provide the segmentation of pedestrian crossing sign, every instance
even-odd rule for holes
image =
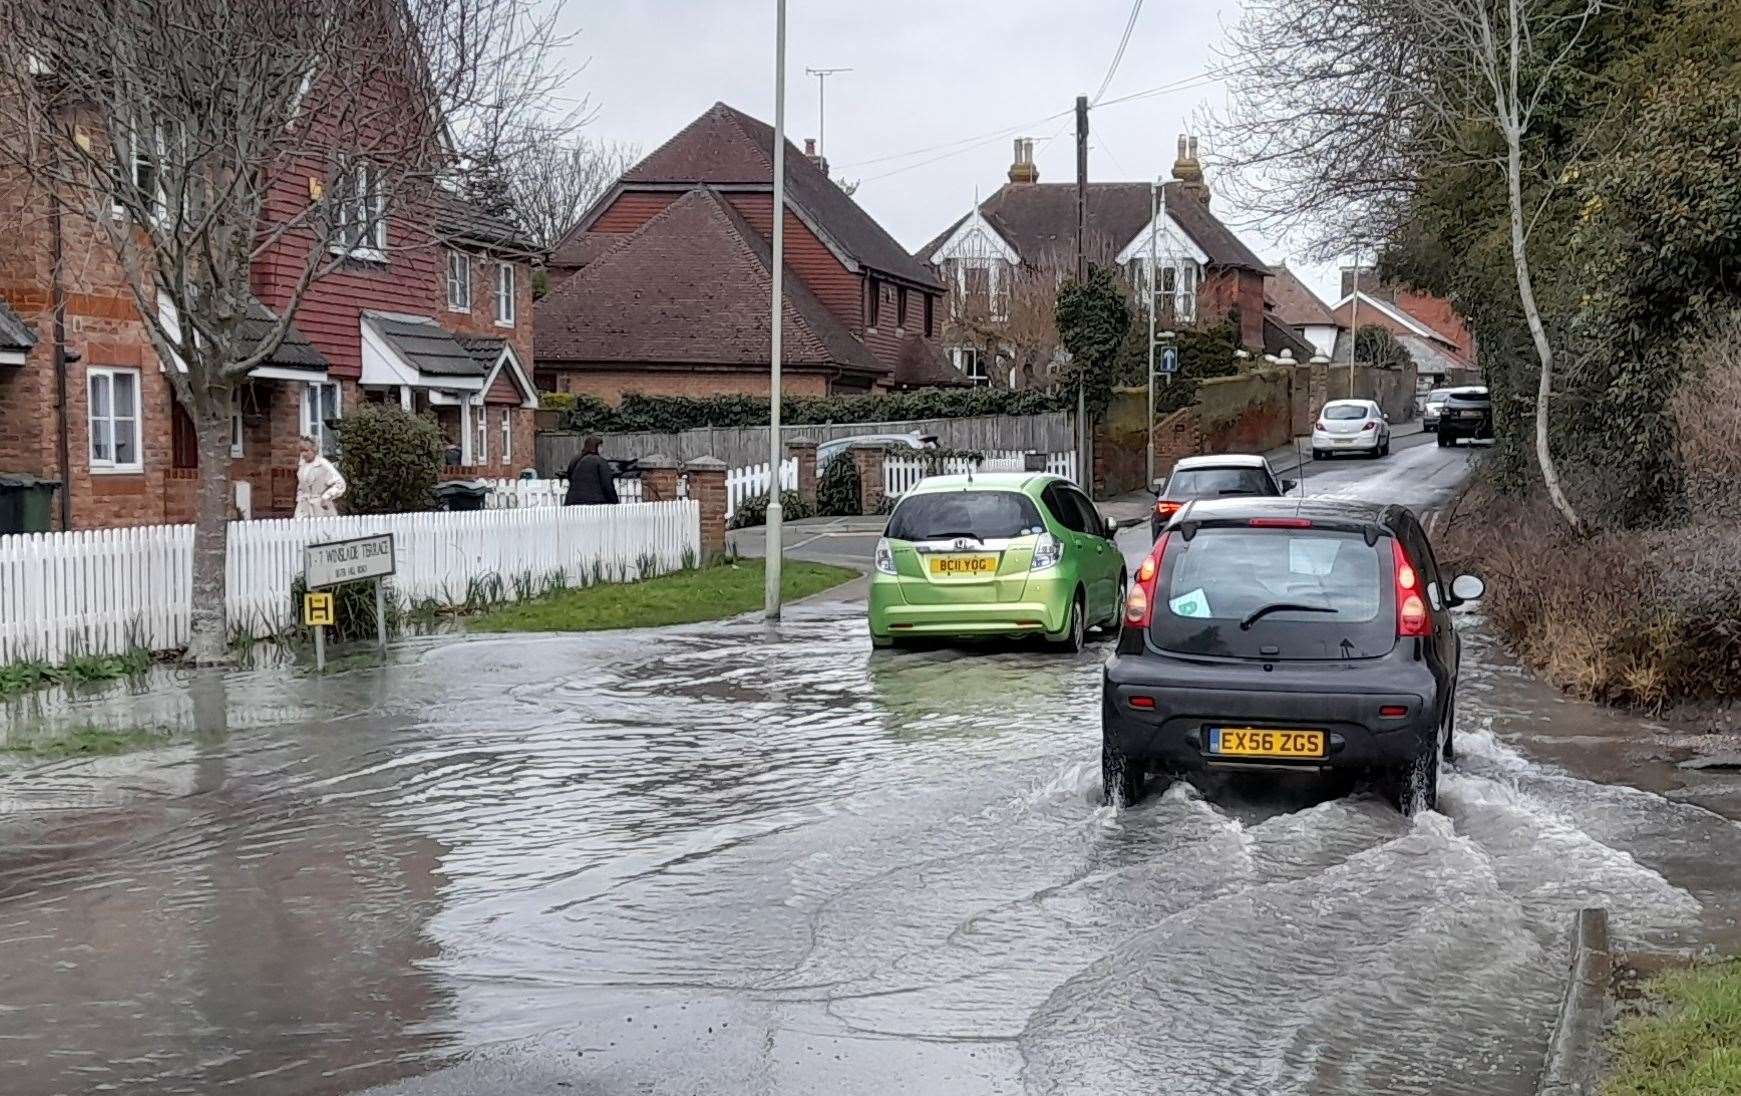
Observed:
[[[304,603],[304,624],[309,627],[329,627],[335,625],[335,611],[333,595],[329,592],[305,592]]]

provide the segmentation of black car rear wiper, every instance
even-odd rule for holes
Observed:
[[[1249,630],[1256,621],[1273,612],[1282,611],[1293,611],[1335,614],[1339,611],[1333,607],[1297,603],[1279,602],[1262,606],[1245,617],[1240,624],[1241,630]]]
[[[939,540],[963,538],[971,539],[983,544],[984,538],[976,534],[969,532],[947,532],[945,533],[933,534],[926,539],[935,540]]]

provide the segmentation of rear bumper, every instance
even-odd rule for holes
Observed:
[[[1312,436],[1312,449],[1327,452],[1347,452],[1376,451],[1379,446],[1379,433],[1375,430],[1368,432],[1364,431],[1357,434],[1328,434],[1316,431]]]
[[[1446,437],[1478,437],[1483,438],[1492,436],[1492,423],[1490,419],[1465,420],[1441,418],[1436,427],[1436,432]]]
[[[1066,629],[1075,579],[1053,570],[1031,574],[1023,586],[1020,600],[1004,602],[945,602],[937,604],[910,604],[902,594],[901,579],[878,574],[872,578],[869,595],[869,631],[878,639],[906,636],[985,636],[1060,633]]]
[[[1104,741],[1130,759],[1170,771],[1185,772],[1207,769],[1349,769],[1394,768],[1408,763],[1438,745],[1440,703],[1434,678],[1422,666],[1417,674],[1351,673],[1348,686],[1305,687],[1297,683],[1278,683],[1275,687],[1245,688],[1233,682],[1176,684],[1154,673],[1154,666],[1128,666],[1151,659],[1114,659],[1109,662],[1103,676],[1102,717]],[[1309,759],[1225,758],[1210,754],[1208,728],[1220,726],[1323,731],[1327,737],[1327,756]],[[1132,707],[1133,696],[1153,700],[1154,709]],[[1380,715],[1385,706],[1403,707],[1405,714],[1394,717]],[[1263,675],[1266,686],[1277,677],[1252,666],[1245,673]]]

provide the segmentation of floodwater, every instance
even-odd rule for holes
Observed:
[[[1072,660],[1030,651],[871,653],[858,604],[802,608],[774,634],[750,620],[653,633],[427,642],[405,647],[391,671],[357,669],[320,680],[267,670],[13,714],[14,724],[148,721],[187,730],[180,745],[130,757],[14,768],[0,776],[0,1087],[11,1096],[79,1092],[404,1093],[839,1093],[1518,1094],[1530,1092],[1560,988],[1570,911],[1607,904],[1623,945],[1684,950],[1741,943],[1741,826],[1652,792],[1594,783],[1539,759],[1538,743],[1612,734],[1619,717],[1562,701],[1473,643],[1455,765],[1445,773],[1440,812],[1406,821],[1358,788],[1180,787],[1123,812],[1099,805],[1097,686],[1103,646]]]

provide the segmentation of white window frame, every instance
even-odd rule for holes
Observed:
[[[231,391],[231,439],[230,452],[233,459],[245,456],[245,430],[241,406],[241,393],[239,388]]]
[[[368,160],[357,160],[337,179],[340,187],[349,186],[351,193],[335,196],[336,214],[335,221],[336,237],[330,244],[330,251],[355,259],[374,262],[385,262],[387,246],[386,205],[380,182],[379,173]],[[360,223],[361,231],[353,231]]]
[[[97,474],[134,474],[143,472],[142,425],[142,380],[141,369],[128,367],[89,367],[86,372],[88,454],[91,471]],[[115,415],[114,381],[117,376],[130,377],[132,387],[132,414],[126,417]],[[126,462],[116,461],[116,426],[123,421],[130,423],[134,460]],[[93,394],[100,380],[107,389],[107,415],[100,421],[95,412],[96,402]],[[99,436],[108,442],[108,457],[98,457],[97,446]]]
[[[468,253],[457,250],[449,250],[448,255],[446,280],[447,284],[447,309],[452,312],[467,313],[472,312],[472,292],[471,257]]]
[[[337,438],[330,436],[324,419],[320,413],[322,401],[319,396],[329,389],[332,393],[332,416],[334,420],[342,417],[343,389],[335,381],[304,382],[300,414],[301,435],[312,437],[316,441],[321,454],[330,457],[336,455]]]
[[[479,466],[483,466],[489,464],[489,434],[487,408],[484,402],[483,394],[479,393],[476,398],[476,407],[470,423],[474,436],[470,463]]]
[[[516,277],[514,265],[506,260],[498,264],[496,284],[496,326],[511,327],[516,324]]]
[[[512,460],[512,408],[505,407],[501,408],[501,451],[499,459],[499,463],[505,466],[510,465]]]
[[[167,147],[162,126],[154,126],[153,132],[158,151],[154,189],[152,216],[154,221],[163,217],[167,207],[167,196],[161,177],[161,164],[167,153]],[[128,135],[129,160],[127,174],[128,180],[134,190],[142,189],[140,175],[142,166],[150,170],[153,166],[148,160],[141,161],[139,135],[135,128]],[[119,200],[112,200],[111,211],[116,218],[127,217],[127,210]]]
[[[957,370],[977,387],[991,385],[991,377],[985,351],[977,347],[955,347],[953,353]]]

